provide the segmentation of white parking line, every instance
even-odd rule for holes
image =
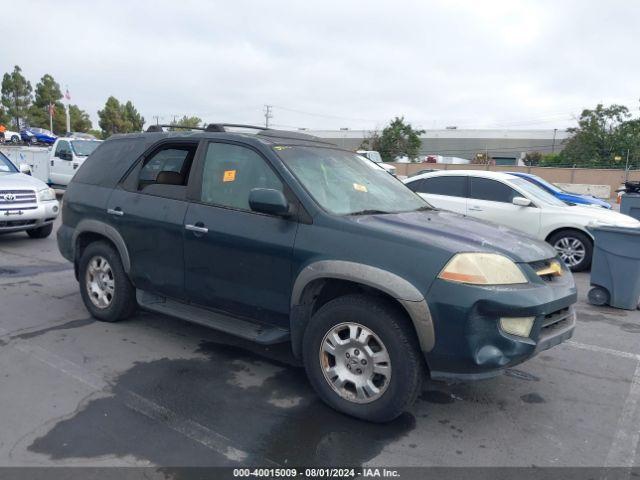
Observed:
[[[594,345],[581,343],[570,340],[566,342],[566,344],[575,348],[586,350],[594,352],[607,354],[623,358],[631,359],[640,361],[640,354],[631,353]]]
[[[640,438],[640,412],[638,408],[640,403],[640,361],[636,367],[634,375],[632,379],[630,389],[624,404],[623,410],[618,422],[617,429],[613,442],[606,458],[605,467],[633,467]]]
[[[199,423],[184,417],[171,410],[156,403],[130,390],[118,386],[118,391],[124,394],[124,404],[133,410],[168,427],[173,430],[224,456],[229,460],[240,462],[249,458],[249,454],[230,445],[232,440]],[[54,369],[98,391],[113,386],[106,381],[77,364],[59,356],[41,347],[23,342],[10,343],[11,347],[24,353]],[[266,459],[261,459],[274,465],[276,463]]]

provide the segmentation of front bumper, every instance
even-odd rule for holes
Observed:
[[[472,380],[492,377],[500,374],[504,369],[520,363],[543,351],[567,340],[573,335],[576,317],[573,305],[578,298],[572,275],[565,270],[564,275],[549,282],[538,279],[534,282],[523,285],[479,287],[438,280],[433,285],[427,297],[433,320],[436,340],[433,350],[424,353],[432,378],[440,379]],[[536,317],[529,337],[521,337],[509,334],[499,328],[500,317]]]
[[[0,211],[0,233],[28,230],[38,228],[51,223],[56,219],[60,212],[59,202],[55,200],[42,202],[24,207],[17,207],[13,208],[3,207]]]

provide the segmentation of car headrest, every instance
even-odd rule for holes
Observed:
[[[177,185],[183,185],[184,181],[184,177],[181,173],[172,171],[161,171],[156,178],[156,184]]]

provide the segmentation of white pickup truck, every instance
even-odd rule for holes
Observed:
[[[101,141],[93,139],[73,137],[59,137],[50,148],[36,147],[16,147],[6,146],[0,147],[0,151],[5,155],[17,166],[28,165],[33,176],[54,187],[66,187],[69,183],[77,170],[91,153],[100,145]]]

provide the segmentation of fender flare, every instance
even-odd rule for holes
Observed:
[[[77,241],[79,236],[88,232],[95,233],[103,236],[112,242],[115,246],[121,258],[124,270],[128,274],[130,273],[131,263],[129,253],[125,241],[117,230],[113,227],[103,222],[89,219],[86,219],[79,222],[75,229],[72,239],[72,243],[74,250],[74,259],[77,254]]]
[[[398,301],[410,318],[417,336],[422,352],[430,352],[435,344],[435,334],[431,314],[424,296],[415,286],[405,279],[391,272],[369,265],[346,261],[336,260],[323,260],[309,264],[298,275],[293,286],[291,302],[291,336],[293,350],[297,357],[301,350],[302,337],[308,321],[310,312],[305,307],[303,298],[305,289],[312,282],[319,279],[335,279],[356,282],[380,290]]]

